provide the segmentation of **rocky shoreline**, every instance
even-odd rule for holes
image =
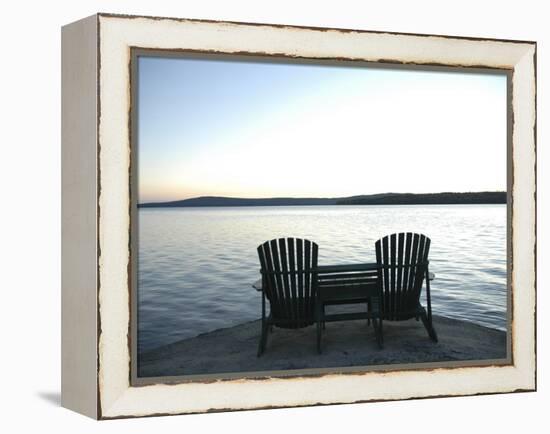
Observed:
[[[139,377],[150,377],[270,371],[348,367],[360,366],[377,367],[383,365],[459,361],[497,360],[506,358],[506,333],[464,321],[434,316],[434,324],[440,341],[435,343],[430,340],[420,321],[384,322],[384,349],[379,349],[375,340],[373,326],[367,326],[366,321],[352,321],[328,323],[323,334],[323,354],[318,354],[316,350],[316,330],[314,326],[298,330],[275,329],[269,336],[266,352],[258,358],[256,354],[260,330],[260,321],[256,320],[228,328],[220,329],[158,348],[139,355]]]

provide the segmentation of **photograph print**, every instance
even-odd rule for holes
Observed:
[[[314,61],[272,57],[215,55],[139,50],[132,57],[132,253],[134,257],[132,362],[138,379],[286,376],[322,373],[485,365],[510,363],[509,212],[509,76],[505,71],[468,68],[426,68],[347,61]]]

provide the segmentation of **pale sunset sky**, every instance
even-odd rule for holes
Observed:
[[[138,177],[139,203],[177,200],[206,195],[256,198],[269,197],[337,197],[388,192],[421,192],[506,190],[506,77],[502,74],[482,74],[341,66],[208,59],[140,57],[138,68]]]

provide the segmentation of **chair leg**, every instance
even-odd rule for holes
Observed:
[[[262,326],[261,334],[258,346],[257,355],[257,357],[260,357],[262,355],[263,351],[263,338],[264,340],[263,332],[263,328]]]
[[[372,321],[374,327],[376,340],[378,345],[379,349],[383,349],[383,344],[382,325],[382,321],[380,318],[374,319],[374,317]]]
[[[383,322],[382,318],[379,318],[378,321],[378,344],[380,349],[384,348],[383,347],[384,342],[383,341]]]
[[[268,331],[270,326],[273,327],[269,320],[270,316],[266,318],[266,298],[265,293],[266,292],[262,291],[262,305],[261,328],[261,333],[260,340],[258,348],[257,357],[260,357],[265,350],[266,343]]]
[[[383,347],[383,314],[381,311],[381,306],[380,302],[379,297],[373,297],[369,302],[369,312],[373,315],[372,322],[374,327],[376,339],[379,347],[381,350]]]
[[[420,316],[421,319],[423,324],[427,331],[432,341],[437,342],[438,342],[438,340],[436,332],[431,321],[428,320],[427,314],[424,311]]]
[[[367,311],[370,315],[371,311],[371,305],[370,301],[367,301]],[[370,326],[371,320],[370,318],[371,317],[367,318],[367,326]]]
[[[265,350],[267,339],[268,331],[270,328],[270,326],[262,322],[261,333],[261,335],[258,348],[257,357],[261,356]]]
[[[381,318],[379,319],[380,323],[379,325],[380,329],[380,348],[383,348],[384,343],[383,326],[383,319]]]
[[[320,355],[322,351],[321,348],[321,331],[322,315],[322,309],[320,305],[318,303],[317,308],[317,316],[316,320],[317,336],[317,350]]]
[[[321,326],[320,322],[317,322],[317,350],[320,355],[322,353],[321,346]]]

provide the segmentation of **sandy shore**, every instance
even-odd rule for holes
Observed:
[[[448,361],[502,359],[506,357],[506,333],[467,322],[434,316],[434,325],[440,341],[436,344],[430,340],[421,322],[413,320],[402,322],[384,322],[384,349],[377,348],[373,327],[368,327],[365,321],[351,321],[328,323],[323,335],[323,352],[320,356],[316,350],[316,330],[313,326],[298,330],[286,330],[275,328],[273,333],[269,335],[266,351],[259,359],[256,355],[260,329],[260,320],[203,334],[196,337],[176,342],[142,354],[139,361],[139,376],[147,377],[275,370],[304,369]]]

